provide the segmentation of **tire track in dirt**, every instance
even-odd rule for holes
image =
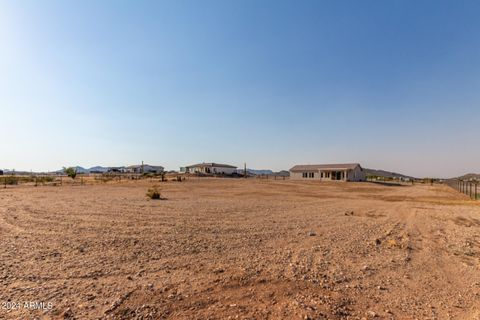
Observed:
[[[480,211],[470,203],[466,205],[452,193],[447,194],[449,202],[445,201],[443,188],[424,186],[389,187],[366,184],[326,184],[320,183],[212,180],[207,180],[162,184],[162,192],[170,200],[158,202],[148,201],[143,197],[148,184],[112,185],[49,189],[12,189],[7,192],[13,195],[0,210],[0,218],[11,224],[1,236],[16,247],[2,258],[1,298],[54,299],[55,310],[48,314],[49,318],[75,317],[79,319],[100,318],[190,319],[195,318],[222,319],[240,317],[260,319],[296,319],[300,318],[359,319],[375,314],[378,319],[472,318],[478,308],[479,274],[472,261],[477,258],[479,242],[476,220]],[[42,313],[24,311],[9,316],[20,318],[43,317]],[[6,207],[17,208],[18,223],[5,211]],[[19,238],[15,239],[17,228],[29,226]]]
[[[20,227],[11,221],[16,219],[18,213],[17,212],[16,208],[12,208],[4,206],[0,208],[0,228],[1,228],[6,232],[10,232],[14,234],[24,233],[25,229]]]

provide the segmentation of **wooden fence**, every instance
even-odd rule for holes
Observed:
[[[0,175],[0,188],[6,188],[18,186],[72,186],[89,185],[113,183],[135,181],[139,180],[153,182],[182,181],[192,179],[204,179],[205,177],[226,178],[232,178],[224,175],[205,175],[183,174],[178,174],[172,173],[155,175],[151,174],[144,175],[140,174],[114,173],[107,173],[105,174],[79,174],[73,179],[65,175],[48,175],[42,174],[20,175]],[[279,175],[254,175],[247,178],[277,180],[286,180],[290,178]],[[236,175],[233,178],[243,178],[244,177]]]
[[[179,175],[153,175],[131,174],[125,174],[120,173],[116,174],[78,174],[75,179],[73,179],[65,175],[43,175],[39,174],[25,175],[0,175],[0,188],[6,188],[18,186],[75,186],[99,184],[126,182],[140,180],[153,182],[174,181],[182,181],[186,178]]]
[[[66,177],[50,175],[0,175],[0,187],[4,188],[22,185],[39,186],[61,186],[66,181]]]

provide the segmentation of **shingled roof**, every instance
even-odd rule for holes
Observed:
[[[348,163],[346,164],[326,164],[304,165],[297,165],[291,168],[290,171],[294,172],[315,171],[320,171],[318,170],[327,171],[329,170],[334,171],[348,170],[352,170],[354,169],[358,166],[362,169],[359,163]]]

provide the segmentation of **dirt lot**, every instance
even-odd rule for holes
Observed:
[[[168,200],[152,201],[144,197],[150,182],[129,182],[91,186],[35,187],[15,187],[0,190],[0,315],[0,319],[60,318],[93,319],[99,318],[174,319],[429,319],[480,319],[480,203],[472,201],[445,186],[386,186],[369,183],[331,183],[229,179],[204,179],[161,183],[162,195]]]

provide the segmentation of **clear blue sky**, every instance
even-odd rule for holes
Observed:
[[[197,162],[223,162],[242,166],[245,161],[251,168],[289,169],[293,164],[344,162],[359,162],[366,167],[379,168],[420,176],[450,176],[480,170],[480,1],[292,1],[223,0],[215,1],[46,1],[0,1],[0,167],[21,170],[56,170],[63,166],[126,165],[143,161],[171,169]]]

